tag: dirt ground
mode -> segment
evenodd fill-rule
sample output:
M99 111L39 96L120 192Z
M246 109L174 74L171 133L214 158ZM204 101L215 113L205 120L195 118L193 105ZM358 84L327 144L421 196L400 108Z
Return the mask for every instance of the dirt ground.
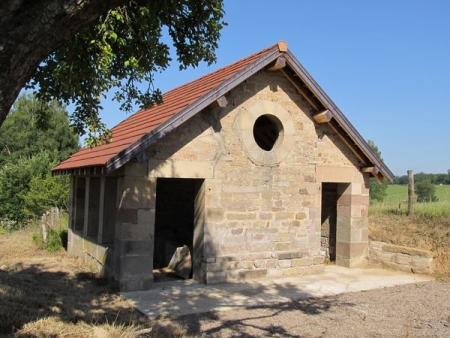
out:
M32 231L28 230L0 236L0 336L23 337L216 337L450 337L450 284L437 282L420 283L363 292L342 294L338 296L303 300L240 310L216 312L172 318L168 317L151 322L134 310L126 300L118 294L114 285L98 277L79 261L66 255L64 251L53 254L37 249L31 242Z
M348 293L337 296L304 300L243 310L220 312L186 316L178 319L180 324L190 333L194 334L201 333L208 337L212 336L217 337L450 337L450 284L431 282L430 283L412 284L385 289L354 293Z

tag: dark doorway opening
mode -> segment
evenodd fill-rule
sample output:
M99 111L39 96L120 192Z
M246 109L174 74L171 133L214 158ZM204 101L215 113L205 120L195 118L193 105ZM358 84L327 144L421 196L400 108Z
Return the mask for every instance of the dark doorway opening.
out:
M155 233L153 263L155 281L165 281L180 278L193 278L202 282L199 272L203 247L203 219L204 204L203 179L158 178L156 192ZM179 270L169 269L169 264L177 251L186 254L186 250L181 248L185 248L189 248L189 256L185 256L179 266Z
M338 192L338 183L322 183L322 200L321 223L321 248L325 253L325 259L326 263L335 262L336 260L336 245L337 223L337 216Z

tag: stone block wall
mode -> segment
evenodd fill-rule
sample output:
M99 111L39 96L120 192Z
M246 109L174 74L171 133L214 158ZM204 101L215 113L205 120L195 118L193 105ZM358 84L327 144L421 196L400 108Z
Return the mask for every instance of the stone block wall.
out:
M432 265L434 253L430 251L412 248L374 241L371 241L369 248L369 265L377 267L385 267L401 271L425 274L430 274L434 271Z
M105 277L114 277L114 269L113 264L114 250L114 246L106 246L93 242L92 239L86 238L80 234L69 229L68 236L68 254L74 256L78 257L93 270Z
M149 161L142 164L136 161L130 161L114 174L113 181L100 181L100 196L96 180L80 179L74 211L73 228L87 236L97 234L97 243L114 242L113 264L114 276L119 282L122 290L146 290L153 281L153 266L155 239L155 222L158 178L199 179L199 192L195 200L193 240L194 270L193 277L203 282L211 283L267 277L291 276L321 272L324 267L325 254L321 248L321 191L323 183L336 183L338 188L336 246L336 263L348 267L360 266L368 261L368 174L363 174L358 167L358 161L350 150L327 124L316 124L312 117L315 112L280 72L260 71L226 94L227 107L206 109L163 137L146 150ZM276 120L279 136L272 150L262 150L256 142L253 133L253 125L263 114ZM77 235L73 237L73 251L81 248L81 253L90 252L100 258L103 254ZM110 228L96 227L97 214L99 223L113 224ZM96 215L88 213L91 207L95 209ZM172 198L178 198L175 190ZM117 194L110 192L116 187Z
M203 178L205 182L205 211L204 246L202 267L206 273L207 283L266 277L290 276L321 271L324 265L324 255L320 249L321 227L321 186L323 182L344 183L339 213L340 231L338 235L340 242L337 251L340 265L351 267L367 263L368 247L367 235L368 175L362 174L356 166L357 161L349 149L326 124L317 125L312 119L313 109L301 97L281 73L261 71L231 91L226 97L230 104L225 108L210 109L200 113L147 149L150 158L148 178L168 177L191 178ZM272 114L280 120L284 127L280 143L275 145L273 151L263 152L255 147L252 128L254 120L262 114Z

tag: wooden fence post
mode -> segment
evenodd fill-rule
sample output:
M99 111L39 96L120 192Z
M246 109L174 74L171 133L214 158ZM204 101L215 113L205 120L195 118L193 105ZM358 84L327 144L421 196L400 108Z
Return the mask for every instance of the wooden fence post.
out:
M408 175L408 181L409 179L408 188L408 216L412 216L414 213L414 177L413 170L409 170L407 171Z
M44 213L41 218L41 225L42 239L43 243L47 243L47 217L46 213Z

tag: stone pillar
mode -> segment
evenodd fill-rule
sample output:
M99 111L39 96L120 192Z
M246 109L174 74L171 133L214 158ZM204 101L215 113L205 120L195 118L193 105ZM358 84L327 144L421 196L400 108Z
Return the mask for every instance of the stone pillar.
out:
M358 182L348 184L338 184L337 229L336 261L337 265L348 267L353 267L362 266L367 264L368 250L368 206L369 202L368 189L368 181Z
M153 256L154 234L155 206L156 179L151 179L147 178L147 166L134 162L129 162L124 169L124 176L117 177L117 189L118 199L116 223L116 229L114 249L115 261L115 277L119 281L121 290L126 291L144 290L149 288L150 284L153 283Z
M206 269L203 269L202 262L204 255L204 234L205 212L205 189L204 191L205 181L196 180L195 187L196 196L194 202L194 223L193 246L192 261L193 259L193 279L199 282L206 283Z

